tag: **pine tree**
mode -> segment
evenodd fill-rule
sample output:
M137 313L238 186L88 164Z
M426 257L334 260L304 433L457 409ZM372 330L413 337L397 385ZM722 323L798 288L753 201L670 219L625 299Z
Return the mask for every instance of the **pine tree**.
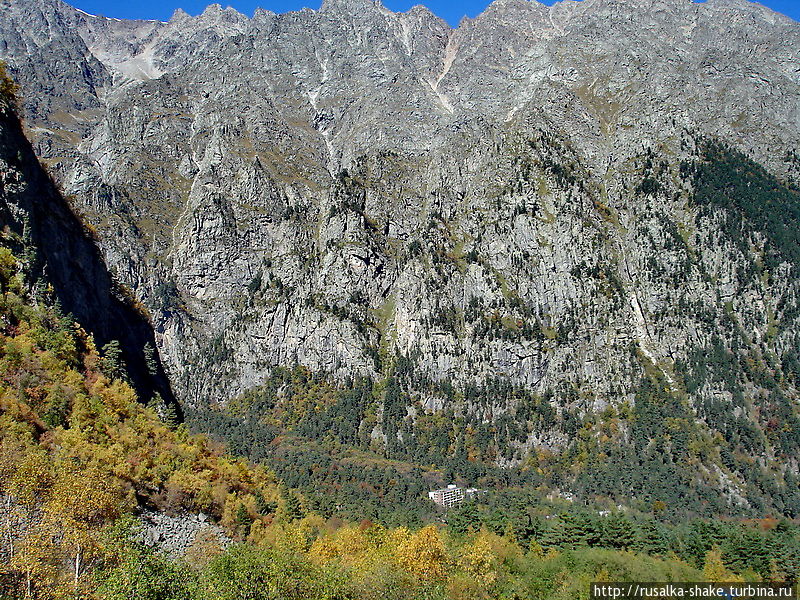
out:
M302 504L297 496L294 492L283 492L283 502L279 504L276 514L276 518L283 522L290 522L299 519L303 516Z
M636 541L634 546L637 550L655 554L663 554L667 552L669 548L668 539L662 527L653 519L649 519L640 524Z
M156 376L158 372L158 365L154 348L148 341L144 346L143 351L144 356L147 370L150 376Z
M26 214L23 219L23 229L22 236L23 250L22 259L26 267L26 273L33 273L36 271L37 255L36 248L33 242L32 235L32 230L29 215Z
M180 421L178 414L177 409L174 403L164 403L164 414L162 419L164 423L168 426L173 429L179 425Z
M102 356L102 369L104 374L111 379L124 379L125 372L124 368L124 364L122 360L122 352L119 340L112 340L103 346L101 350Z
M472 501L468 501L460 506L449 511L447 515L447 520L448 524L453 531L460 533L465 533L471 529L477 530L481 522L481 516L476 503Z
M603 522L601 539L602 541L601 545L612 548L627 549L631 548L636 543L636 533L633 523L624 515L616 513L610 516Z
M235 525L240 535L245 538L249 535L250 527L252 523L252 520L244 503L240 503L238 506L235 517Z

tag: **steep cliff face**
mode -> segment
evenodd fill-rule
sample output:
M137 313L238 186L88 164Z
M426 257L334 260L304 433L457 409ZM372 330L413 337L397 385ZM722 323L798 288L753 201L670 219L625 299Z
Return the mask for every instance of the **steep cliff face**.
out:
M511 417L518 430L503 445L487 433L496 463L517 464L538 447L556 451L574 443L575 428L541 429L529 418L515 395L497 393L499 380L543 398L564 418L632 405L641 399L643 377L676 402L674 410L728 441L732 452L764 465L779 455L787 469L796 471L798 298L796 239L751 205L764 206L796 225L800 96L800 25L761 6L740 0L683 1L607 0L559 3L550 8L520 0L497 0L481 15L452 29L421 6L398 15L369 0L329 0L319 10L277 15L259 9L252 19L214 4L197 18L178 11L169 22L124 22L86 15L56 0L5 0L0 21L1 53L22 85L35 149L99 232L101 248L116 277L132 288L153 314L157 343L181 402L199 406L233 397L265 381L274 366L300 364L339 380L355 374L399 382L408 397L399 410L379 400L371 416L356 417L373 441L412 436L420 415L446 409L482 425ZM716 473L708 459L708 476L740 492L747 485L735 460ZM746 448L740 438L751 427L759 441Z
M35 280L28 283L36 287L39 301L57 301L65 314L71 314L87 332L92 333L98 348L113 340L120 341L122 356L128 366L132 382L143 398L151 399L157 392L165 402L175 404L175 399L157 355L147 356L145 345L154 348L154 335L143 309L126 289L110 276L100 251L92 238L92 232L73 212L39 162L23 132L11 104L0 96L0 225L4 235L18 240Z

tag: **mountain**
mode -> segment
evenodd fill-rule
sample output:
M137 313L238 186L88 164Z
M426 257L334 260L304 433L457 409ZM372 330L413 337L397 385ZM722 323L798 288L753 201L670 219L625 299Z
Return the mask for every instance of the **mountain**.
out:
M192 413L226 401L276 416L275 427L301 427L311 438L328 432L340 442L428 465L453 460L457 470L475 462L538 470L552 486L574 487L582 493L681 503L734 511L800 514L796 487L800 439L797 244L800 118L800 24L745 0L604 0L558 3L549 8L526 0L496 0L483 14L452 29L422 6L397 14L370 0L326 0L320 9L281 14L258 10L252 19L214 4L196 18L179 11L167 22L123 21L85 14L57 0L1 0L0 55L21 85L26 124L34 149L72 204L96 230L105 261L150 313L156 343L177 398ZM287 393L282 369L300 367L334 391L326 395Z
M90 234L39 165L21 131L11 83L0 68L0 204L4 227L0 237L0 520L4 525L0 545L0 591L4 598L66 598L195 600L305 598L369 600L376 598L476 599L512 597L522 600L588 598L588 582L610 573L620 581L718 579L753 586L765 580L790 592L800 573L800 527L784 519L693 520L671 525L629 509L593 511L558 498L543 499L533 490L510 489L488 492L443 514L428 501L423 522L414 523L412 511L394 528L365 519L365 505L356 503L358 523L342 521L347 512L314 496L287 489L268 469L228 455L222 446L164 417L155 399L137 394L126 379L136 379L136 356L127 344L121 360L109 342L100 353L95 342L105 326L125 341L125 327L147 331L142 312L126 298L102 301L119 291L104 268ZM349 393L319 380L309 387L310 374L299 367L272 374L285 377L280 387L305 389L314 398ZM360 492L382 483L374 463L360 474ZM66 316L64 306L84 307L80 300L94 309ZM422 499L409 493L399 499L408 509ZM384 481L394 495L403 488L398 480ZM299 468L319 470L321 465L307 462ZM318 488L327 484L323 477L314 478ZM70 277L82 285L62 285ZM152 385L159 377L148 368ZM383 459L383 465L404 465Z
M162 403L175 407L175 399L155 349L154 336L147 312L127 288L111 276L94 238L97 233L86 225L62 196L55 183L41 165L24 133L13 106L0 95L0 221L6 243L23 257L33 303L54 303L63 316L68 315L80 324L98 346L118 345L114 351L125 364L127 376L143 400L153 399L157 395ZM5 80L5 73L0 73L0 84Z

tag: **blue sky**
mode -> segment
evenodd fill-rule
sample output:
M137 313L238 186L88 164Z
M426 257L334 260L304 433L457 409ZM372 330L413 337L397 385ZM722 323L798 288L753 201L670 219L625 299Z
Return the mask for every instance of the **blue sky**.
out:
M250 16L258 6L276 12L283 12L307 7L317 9L320 5L320 0L145 0L131 1L109 0L67 0L68 3L89 13L121 18L135 18L167 20L176 8L181 8L190 14L195 15L203 11L206 5L217 2L225 6L230 6ZM455 26L463 15L474 17L486 7L491 0L383 0L384 5L395 11L404 11L416 4L423 4L435 13ZM763 4L800 22L800 0L763 0ZM545 0L545 4L553 4L554 0Z

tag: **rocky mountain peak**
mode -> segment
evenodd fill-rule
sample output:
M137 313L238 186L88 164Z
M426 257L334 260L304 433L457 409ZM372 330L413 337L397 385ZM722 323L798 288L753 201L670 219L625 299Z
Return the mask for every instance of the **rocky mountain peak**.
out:
M177 8L173 13L168 22L172 24L181 22L191 18L191 17L186 11L181 8Z
M323 0L319 12L323 14L339 14L343 16L347 16L354 17L375 12L382 12L386 13L391 12L378 0Z
M237 22L247 18L246 16L231 7L223 8L221 4L217 3L214 3L207 6L200 16L200 18L225 20L233 22Z

